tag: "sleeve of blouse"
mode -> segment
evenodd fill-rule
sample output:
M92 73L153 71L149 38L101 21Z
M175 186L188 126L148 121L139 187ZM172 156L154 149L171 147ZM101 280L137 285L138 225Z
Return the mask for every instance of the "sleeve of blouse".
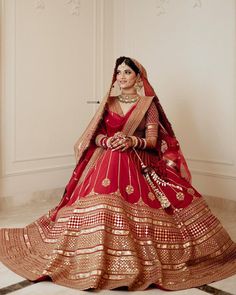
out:
M152 102L146 114L146 120L145 127L146 127L145 131L145 135L146 139L151 138L157 138L158 136L158 132L159 114L157 108L154 102Z

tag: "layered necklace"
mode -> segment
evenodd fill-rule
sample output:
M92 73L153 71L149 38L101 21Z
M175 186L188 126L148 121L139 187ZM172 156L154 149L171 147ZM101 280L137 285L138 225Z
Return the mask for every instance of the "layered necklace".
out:
M119 95L118 98L119 101L125 103L133 103L137 101L139 97L138 95L135 96L127 94L125 95Z

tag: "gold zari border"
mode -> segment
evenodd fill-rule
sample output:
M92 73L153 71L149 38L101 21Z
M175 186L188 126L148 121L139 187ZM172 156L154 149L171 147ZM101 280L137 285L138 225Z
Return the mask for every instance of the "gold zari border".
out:
M178 290L197 286L221 279L236 273L236 247L218 220L212 214L205 202L202 198L195 199L188 207L178 210L174 210L173 214L169 214L163 210L126 202L123 198L116 195L101 195L97 194L81 199L72 206L62 208L58 213L57 220L53 223L49 217L52 212L44 215L33 223L22 229L0 229L0 258L3 263L20 275L30 280L35 280L41 276L46 275L50 276L55 283L83 290L88 288L109 289L126 286L131 290L144 290L151 284L156 284L168 290Z

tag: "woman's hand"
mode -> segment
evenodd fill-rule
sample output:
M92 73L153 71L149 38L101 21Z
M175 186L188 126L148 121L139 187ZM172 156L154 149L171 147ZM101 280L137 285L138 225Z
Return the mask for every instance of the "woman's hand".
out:
M124 151L131 147L132 147L132 142L131 138L126 136L125 134L121 132L117 132L110 140L109 145L110 143L110 147L113 151L120 150L123 152Z

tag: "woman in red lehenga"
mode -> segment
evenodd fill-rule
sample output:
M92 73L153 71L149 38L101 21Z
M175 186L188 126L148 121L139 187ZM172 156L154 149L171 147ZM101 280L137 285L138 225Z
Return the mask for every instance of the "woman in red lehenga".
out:
M198 286L225 278L236 273L236 246L215 216L214 217L202 197L191 185L191 176L177 140L169 122L154 91L148 81L145 69L135 60L121 56L116 62L111 88L85 131L75 146L77 164L59 205L37 220L24 228L0 229L0 260L13 271L30 280L35 281L49 278L55 283L83 290L91 288L102 289L110 289L127 286L129 290L143 290L152 284L167 290L178 290Z

